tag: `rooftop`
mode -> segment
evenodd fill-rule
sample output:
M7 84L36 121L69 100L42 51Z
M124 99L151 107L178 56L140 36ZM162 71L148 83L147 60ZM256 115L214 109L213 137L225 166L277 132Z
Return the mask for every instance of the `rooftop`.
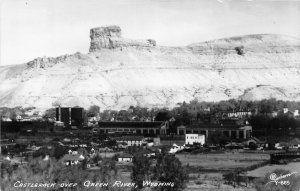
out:
M64 157L60 160L65 161L71 161L82 160L85 158L80 156L83 156L81 155L75 155L68 154L64 155Z
M142 136L125 136L121 137L116 137L115 139L118 141L140 141L144 139L144 137Z
M133 158L133 156L131 154L127 153L122 153L117 157L120 158Z
M123 121L121 122L99 122L98 124L100 128L103 127L110 127L131 128L135 128L152 127L154 128L162 126L164 122L163 121L147 122L137 122L127 121Z

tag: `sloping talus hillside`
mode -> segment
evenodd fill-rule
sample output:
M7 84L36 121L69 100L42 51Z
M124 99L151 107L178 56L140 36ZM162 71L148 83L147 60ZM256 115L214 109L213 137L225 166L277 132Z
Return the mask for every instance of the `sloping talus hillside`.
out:
M121 36L121 29L116 26L93 28L90 33L91 42L89 54L76 53L72 55L65 55L55 58L38 58L30 62L20 65L0 67L0 105L10 107L21 106L25 107L32 106L43 109L49 108L58 103L65 106L82 106L86 108L92 105L98 105L102 108L111 108L116 109L127 108L131 105L137 105L149 107L173 107L176 103L195 99L209 101L227 100L233 98L255 100L272 97L285 100L300 100L300 40L296 38L282 35L270 34L248 35L192 44L184 47L165 47L157 45L153 39L141 40L134 40L126 39Z

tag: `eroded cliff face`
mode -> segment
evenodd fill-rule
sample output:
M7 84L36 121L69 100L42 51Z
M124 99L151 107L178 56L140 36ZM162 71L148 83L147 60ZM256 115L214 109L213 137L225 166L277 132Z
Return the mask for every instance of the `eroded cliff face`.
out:
M59 103L64 106L74 106L79 105L87 108L91 105L98 105L103 109L107 108L118 109L127 108L131 105L137 105L145 107L173 107L179 102L188 101L195 99L207 101L217 101L235 98L251 100L256 99L273 98L288 100L300 100L300 40L292 37L272 34L252 35L222 39L194 44L184 47L167 47L157 46L154 40L130 40L122 37L120 27L110 26L91 29L90 33L91 39L90 52L86 54L76 53L72 55L65 55L55 58L38 58L25 64L13 66L0 67L0 105L10 107L21 106L25 107L32 106L43 109L49 108L55 103Z
M110 26L106 27L102 27L94 28L90 30L90 36L91 40L89 52L94 52L98 51L102 49L112 49L126 47L148 47L155 46L156 44L155 40L151 39L143 40L134 40L123 38L121 35L121 28L118 26Z

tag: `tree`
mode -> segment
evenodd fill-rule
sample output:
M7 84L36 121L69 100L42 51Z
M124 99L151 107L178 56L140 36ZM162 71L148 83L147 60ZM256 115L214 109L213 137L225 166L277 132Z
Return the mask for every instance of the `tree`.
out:
M256 150L258 146L255 144L257 143L251 142L250 141L249 146L250 150Z
M131 178L132 180L138 187L140 190L143 186L143 181L149 180L150 178L150 164L151 166L150 160L141 152L139 152L135 154L133 158L133 162Z
M271 118L269 116L265 115L253 115L255 116L251 116L249 120L250 123L253 128L253 129L257 130L255 129L260 129L269 127L270 122Z
M60 101L57 100L53 102L52 105L52 106L56 108L57 107L61 106L62 105Z
M50 156L52 152L51 151L50 149L44 147L42 148L41 148L38 150L34 152L32 156L35 158L40 157L40 156L45 157L47 155L49 155Z
M160 190L167 191L174 191L183 190L185 187L188 180L188 175L178 158L175 157L175 155L171 155L163 153L162 154L158 156L157 163L154 169L154 175L153 179L162 182L172 182L174 183L174 187L160 187Z
M268 113L272 113L272 112L277 110L277 106L276 99L272 98L273 99L265 99L261 100L259 106L260 104L260 112L264 114Z
M56 108L53 108L46 110L44 115L43 116L44 119L47 120L50 118L52 119L56 117Z
M98 153L92 158L93 163L99 164L98 163L99 161L103 159L102 158Z
M177 113L176 120L177 120L181 123L179 124L187 125L189 124L191 119L193 115L188 110L188 108L184 107L182 108L180 108ZM195 116L196 118L196 113Z
M236 186L240 186L243 181L247 186L248 182L248 178L246 177L245 176L245 172L241 170L243 169L238 168L234 170L224 174L223 176L226 181L235 188Z
M16 121L17 119L17 115L15 111L12 111L10 117L13 121Z
M170 111L166 110L164 111L162 111L158 112L158 113L155 118L155 121L166 121L170 119L171 118L171 114Z
M221 132L217 131L213 132L209 137L208 135L208 142L215 145L225 145L229 140L229 138Z
M1 154L3 155L7 155L8 153L8 149L4 148L2 149L1 150Z
M1 178L3 178L7 175L11 176L10 175L12 174L13 170L13 166L9 164L9 161L4 160L1 164Z
M96 115L99 114L100 112L100 107L95 105L91 105L93 106L90 106L87 112L87 115L90 117L98 116Z
M116 161L112 160L106 160L108 159L104 160L103 161L100 166L100 171L101 179L100 177L101 182L111 182L113 179L113 177L116 177L118 172L117 169L116 165Z
M236 109L237 107L237 102L234 100L233 99L226 101L222 101L218 102L217 107L217 112L224 111L232 111Z
M111 112L113 111L109 110L104 110L100 115L102 121L109 121L111 118Z
M96 187L84 187L83 183L88 180L92 182L103 182L100 180L106 180L105 183L109 183L110 186L117 180L122 180L122 177L117 177L116 173L112 177L114 166L114 164L110 162L105 163L105 167L101 170L106 173L100 173L96 171L88 171L83 169L81 165L73 166L66 166L62 163L52 158L49 160L45 161L40 158L35 159L31 160L25 165L15 168L8 163L1 163L1 168L0 189L4 191L13 191L17 189L13 186L17 181L21 181L24 183L56 183L55 188L47 188L47 190L52 191L72 191L70 190L79 191L83 190L90 191L95 191L100 189ZM76 183L76 186L66 187L60 187L60 183ZM33 188L25 188L22 190L38 191L46 189L41 188ZM111 191L121 190L120 188L116 188L111 186L109 187L104 187Z
M52 183L53 181L53 177L55 169L61 168L57 166L60 164L50 160L48 161L44 161L40 158L36 158L38 159L34 159L30 160L28 164L20 166L12 171L11 174L4 174L4 176L0 179L1 189L1 190L6 191L12 191L17 189L13 186L15 182L19 181L26 182L35 182L48 183ZM38 190L38 188L33 188L29 190ZM52 190L54 189L50 189L48 190Z
M60 146L56 146L54 150L54 156L57 160L61 158L63 156L68 153L68 150L64 147Z

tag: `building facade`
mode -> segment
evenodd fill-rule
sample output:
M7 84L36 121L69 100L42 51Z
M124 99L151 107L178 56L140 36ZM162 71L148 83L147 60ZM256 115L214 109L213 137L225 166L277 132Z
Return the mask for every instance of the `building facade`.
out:
M99 132L110 134L122 133L127 134L134 134L147 136L166 135L169 129L169 125L168 122L159 121L151 122L129 122L125 121L127 122L99 122L97 128ZM93 130L95 129L96 131L95 127Z
M205 143L205 136L201 134L186 134L185 137L185 144L189 144L191 145L195 143L200 143L202 145L206 144Z
M64 126L79 126L83 125L84 120L83 115L83 108L77 108L63 107L59 107L57 108L56 109L56 121L59 121L64 123Z
M124 136L122 137L117 137L114 139L118 142L116 143L126 143L128 147L129 146L142 146L143 143L145 143L145 140L143 136Z
M251 137L252 133L252 126L246 125L229 125L211 124L195 124L197 125L181 126L177 127L177 135L196 134L201 134L205 135L205 138L207 138L216 132L222 133L224 135L232 139L247 139Z

